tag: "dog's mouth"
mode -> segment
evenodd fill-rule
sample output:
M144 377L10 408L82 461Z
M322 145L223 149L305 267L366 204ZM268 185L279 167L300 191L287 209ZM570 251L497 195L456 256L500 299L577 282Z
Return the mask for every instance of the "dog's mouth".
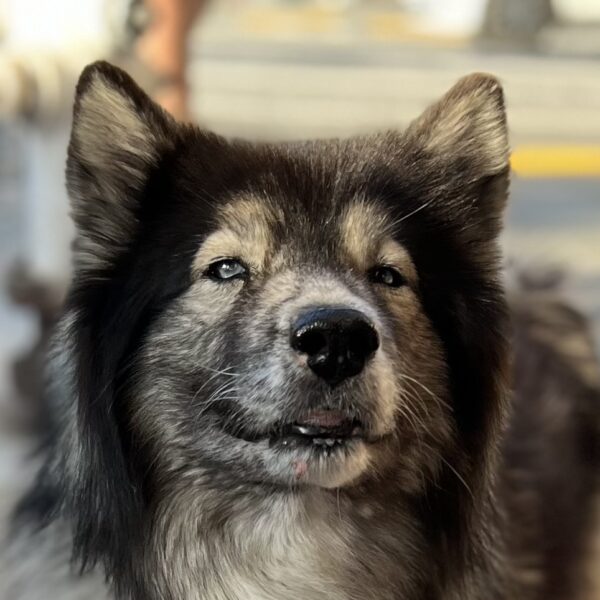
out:
M361 421L342 412L322 410L324 411L311 411L292 423L285 424L273 431L269 437L269 445L292 449L300 447L307 447L329 449L343 447L353 440L366 439L365 429Z
M233 427L229 421L222 422L222 426L230 435L251 443L267 442L269 447L275 450L310 450L321 451L328 455L337 450L349 449L359 442L371 444L379 441L386 436L369 434L369 429L365 422L345 412L330 410L317 410L308 412L292 422L278 424L268 432L260 433L249 431L238 425Z

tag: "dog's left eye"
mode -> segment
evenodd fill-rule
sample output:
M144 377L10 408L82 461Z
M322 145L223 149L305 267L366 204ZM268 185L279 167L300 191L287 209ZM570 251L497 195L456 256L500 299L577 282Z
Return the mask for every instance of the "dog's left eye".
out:
M400 287L406 284L406 281L403 275L396 269L389 266L381 265L372 268L368 274L371 282L385 285L396 288Z
M222 281L243 278L247 276L247 268L240 262L234 259L223 259L210 264L205 273L205 275L215 280Z

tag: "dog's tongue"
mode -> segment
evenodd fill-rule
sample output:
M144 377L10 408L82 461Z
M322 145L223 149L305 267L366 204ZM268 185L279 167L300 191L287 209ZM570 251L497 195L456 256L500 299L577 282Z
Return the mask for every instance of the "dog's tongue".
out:
M331 435L350 435L352 431L352 420L346 415L339 411L311 411L298 420L292 427L292 432L301 435L308 436Z

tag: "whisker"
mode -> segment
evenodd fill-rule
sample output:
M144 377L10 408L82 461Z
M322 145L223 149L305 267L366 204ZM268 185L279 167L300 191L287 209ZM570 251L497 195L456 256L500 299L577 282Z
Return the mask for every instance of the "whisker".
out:
M433 392L424 384L420 381L415 378L405 374L406 373L400 373L399 376L401 379L405 379L412 382L417 385L421 388L433 398L438 404L443 406L450 410L453 408L446 402Z
M402 216L401 218L396 220L392 223L392 227L395 227L412 216L418 213L428 207L434 200L429 200L407 214Z
M471 497L474 499L474 494L472 490L465 480L451 463L445 459L441 452L434 448L429 445L426 446L436 455L436 457L440 460L446 465L464 487Z
M196 364L200 369L210 371L216 374L219 374L230 377L236 377L240 374L230 370L233 368L231 367L227 367L222 370L211 367L207 365L201 364Z

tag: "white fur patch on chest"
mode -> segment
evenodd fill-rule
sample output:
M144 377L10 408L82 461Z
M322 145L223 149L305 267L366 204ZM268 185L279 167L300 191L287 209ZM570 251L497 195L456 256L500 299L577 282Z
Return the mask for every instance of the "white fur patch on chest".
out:
M288 495L248 502L227 517L215 528L214 522L191 527L189 519L184 531L180 526L177 539L171 538L168 544L169 563L157 566L164 568L163 581L172 592L174 586L182 599L208 598L214 600L313 600L326 598L330 600L390 600L397 598L398 581L407 578L401 575L402 567L393 564L392 554L382 551L373 540L363 540L343 506L337 508L334 494L319 499L301 500ZM186 531L202 531L201 540L183 539ZM389 536L383 541L382 548L389 548ZM176 535L172 528L168 536ZM388 577L392 572L398 577Z

